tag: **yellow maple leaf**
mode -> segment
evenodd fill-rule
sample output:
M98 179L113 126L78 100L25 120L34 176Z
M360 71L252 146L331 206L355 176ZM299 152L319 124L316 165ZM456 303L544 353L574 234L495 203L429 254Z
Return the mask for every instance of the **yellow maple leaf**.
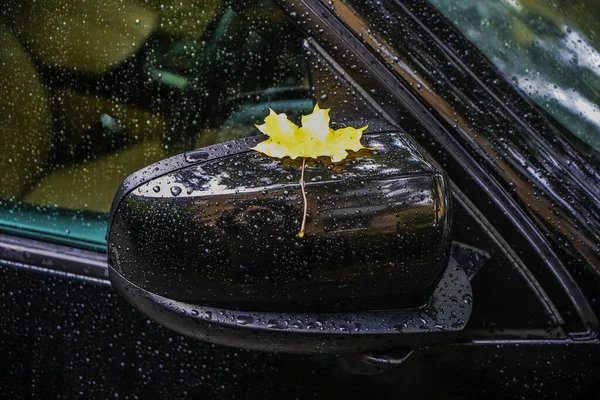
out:
M329 156L332 162L339 162L347 157L347 150L358 151L365 148L360 142L361 135L367 126L358 129L350 127L334 130L329 127L330 120L329 115L329 109L322 109L317 104L311 114L303 116L301 120L303 126L299 127L289 120L285 113L278 114L270 109L270 113L265 119L264 124L256 126L261 132L270 137L252 148L269 156L279 158L289 157L294 160L299 157L306 158L317 158L321 156Z
M360 142L363 132L368 126L357 128L349 127L336 130L330 128L329 109L322 109L316 104L312 113L301 117L301 127L290 121L285 113L278 114L271 109L263 124L255 126L269 138L251 149L258 151L272 157L279 158L289 157L293 159L301 157L303 160L300 184L304 201L304 214L299 236L303 238L307 212L307 202L304 183L304 174L306 158L316 158L324 156L329 156L332 162L339 162L346 158L349 150L356 152L365 148Z

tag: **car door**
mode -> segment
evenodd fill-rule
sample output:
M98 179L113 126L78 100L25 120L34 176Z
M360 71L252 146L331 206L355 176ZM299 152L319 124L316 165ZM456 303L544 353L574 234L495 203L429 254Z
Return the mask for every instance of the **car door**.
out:
M583 393L598 372L593 369L598 353L594 290L598 290L593 247L594 186L579 176L595 172L564 137L569 137L516 92L468 42L424 2L388 4L320 1L204 3L148 5L132 1L117 5L105 0L80 8L67 4L25 2L5 8L3 15L4 80L3 169L7 172L2 182L2 352L10 367L3 370L2 385L8 396L172 398L199 397L394 397L407 393L473 398L491 392L510 396L560 392ZM146 318L117 296L108 284L105 248L107 210L121 180L136 170L168 156L203 146L256 134L253 125L271 108L295 118L310 111L315 102L332 109L332 119L342 124L371 122L373 129L398 129L421 144L447 172L452 183L454 256L471 265L473 297L458 300L473 304L473 312L456 343L412 352L402 349L373 354L312 356L257 352L203 343L175 333ZM60 38L87 31L88 25L59 28L91 14L104 34L90 29L92 48L85 36L69 43ZM513 169L516 160L546 167L552 184L533 186L532 175L540 182L539 169ZM579 167L565 171L541 158L549 154L571 160ZM519 133L508 138L485 126L494 123ZM503 96L482 83L497 80ZM478 69L468 67L464 57L475 57ZM523 154L522 143L541 150ZM53 22L33 28L28 23L39 20ZM580 225L587 209L589 226ZM519 117L525 108L530 124ZM579 239L571 239L566 232L576 231ZM571 245L566 252L561 246L567 238Z

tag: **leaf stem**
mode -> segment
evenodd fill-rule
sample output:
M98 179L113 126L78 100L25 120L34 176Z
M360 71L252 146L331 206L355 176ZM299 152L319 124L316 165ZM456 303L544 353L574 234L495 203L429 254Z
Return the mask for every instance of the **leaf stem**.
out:
M300 184L303 197L304 204L304 208L303 217L301 228L298 234L299 237L303 237L304 233L307 215L307 199L305 189L305 184L304 175L305 169L306 159L304 156L302 165L301 174Z

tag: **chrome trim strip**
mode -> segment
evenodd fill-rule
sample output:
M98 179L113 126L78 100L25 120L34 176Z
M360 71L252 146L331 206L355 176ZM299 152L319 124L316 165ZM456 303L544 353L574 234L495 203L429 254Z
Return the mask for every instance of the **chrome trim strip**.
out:
M54 244L36 240L0 234L0 261L13 266L51 273L57 273L65 276L86 278L108 284L108 268L105 253L101 253Z

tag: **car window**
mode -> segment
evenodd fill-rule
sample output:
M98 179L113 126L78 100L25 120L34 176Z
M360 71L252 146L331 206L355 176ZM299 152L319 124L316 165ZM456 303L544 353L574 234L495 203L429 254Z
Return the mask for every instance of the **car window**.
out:
M24 0L6 3L0 12L0 167L0 230L99 249L104 248L107 215L114 195L120 184L129 174L160 159L198 147L258 134L254 124L267 115L269 106L294 118L313 109L308 69L300 35L287 21L287 16L270 1L227 2L220 0L175 1L115 0L78 1L74 0Z
M510 79L527 95L574 134L597 150L600 149L600 39L597 28L600 18L600 2L592 0L428 0L465 35Z

